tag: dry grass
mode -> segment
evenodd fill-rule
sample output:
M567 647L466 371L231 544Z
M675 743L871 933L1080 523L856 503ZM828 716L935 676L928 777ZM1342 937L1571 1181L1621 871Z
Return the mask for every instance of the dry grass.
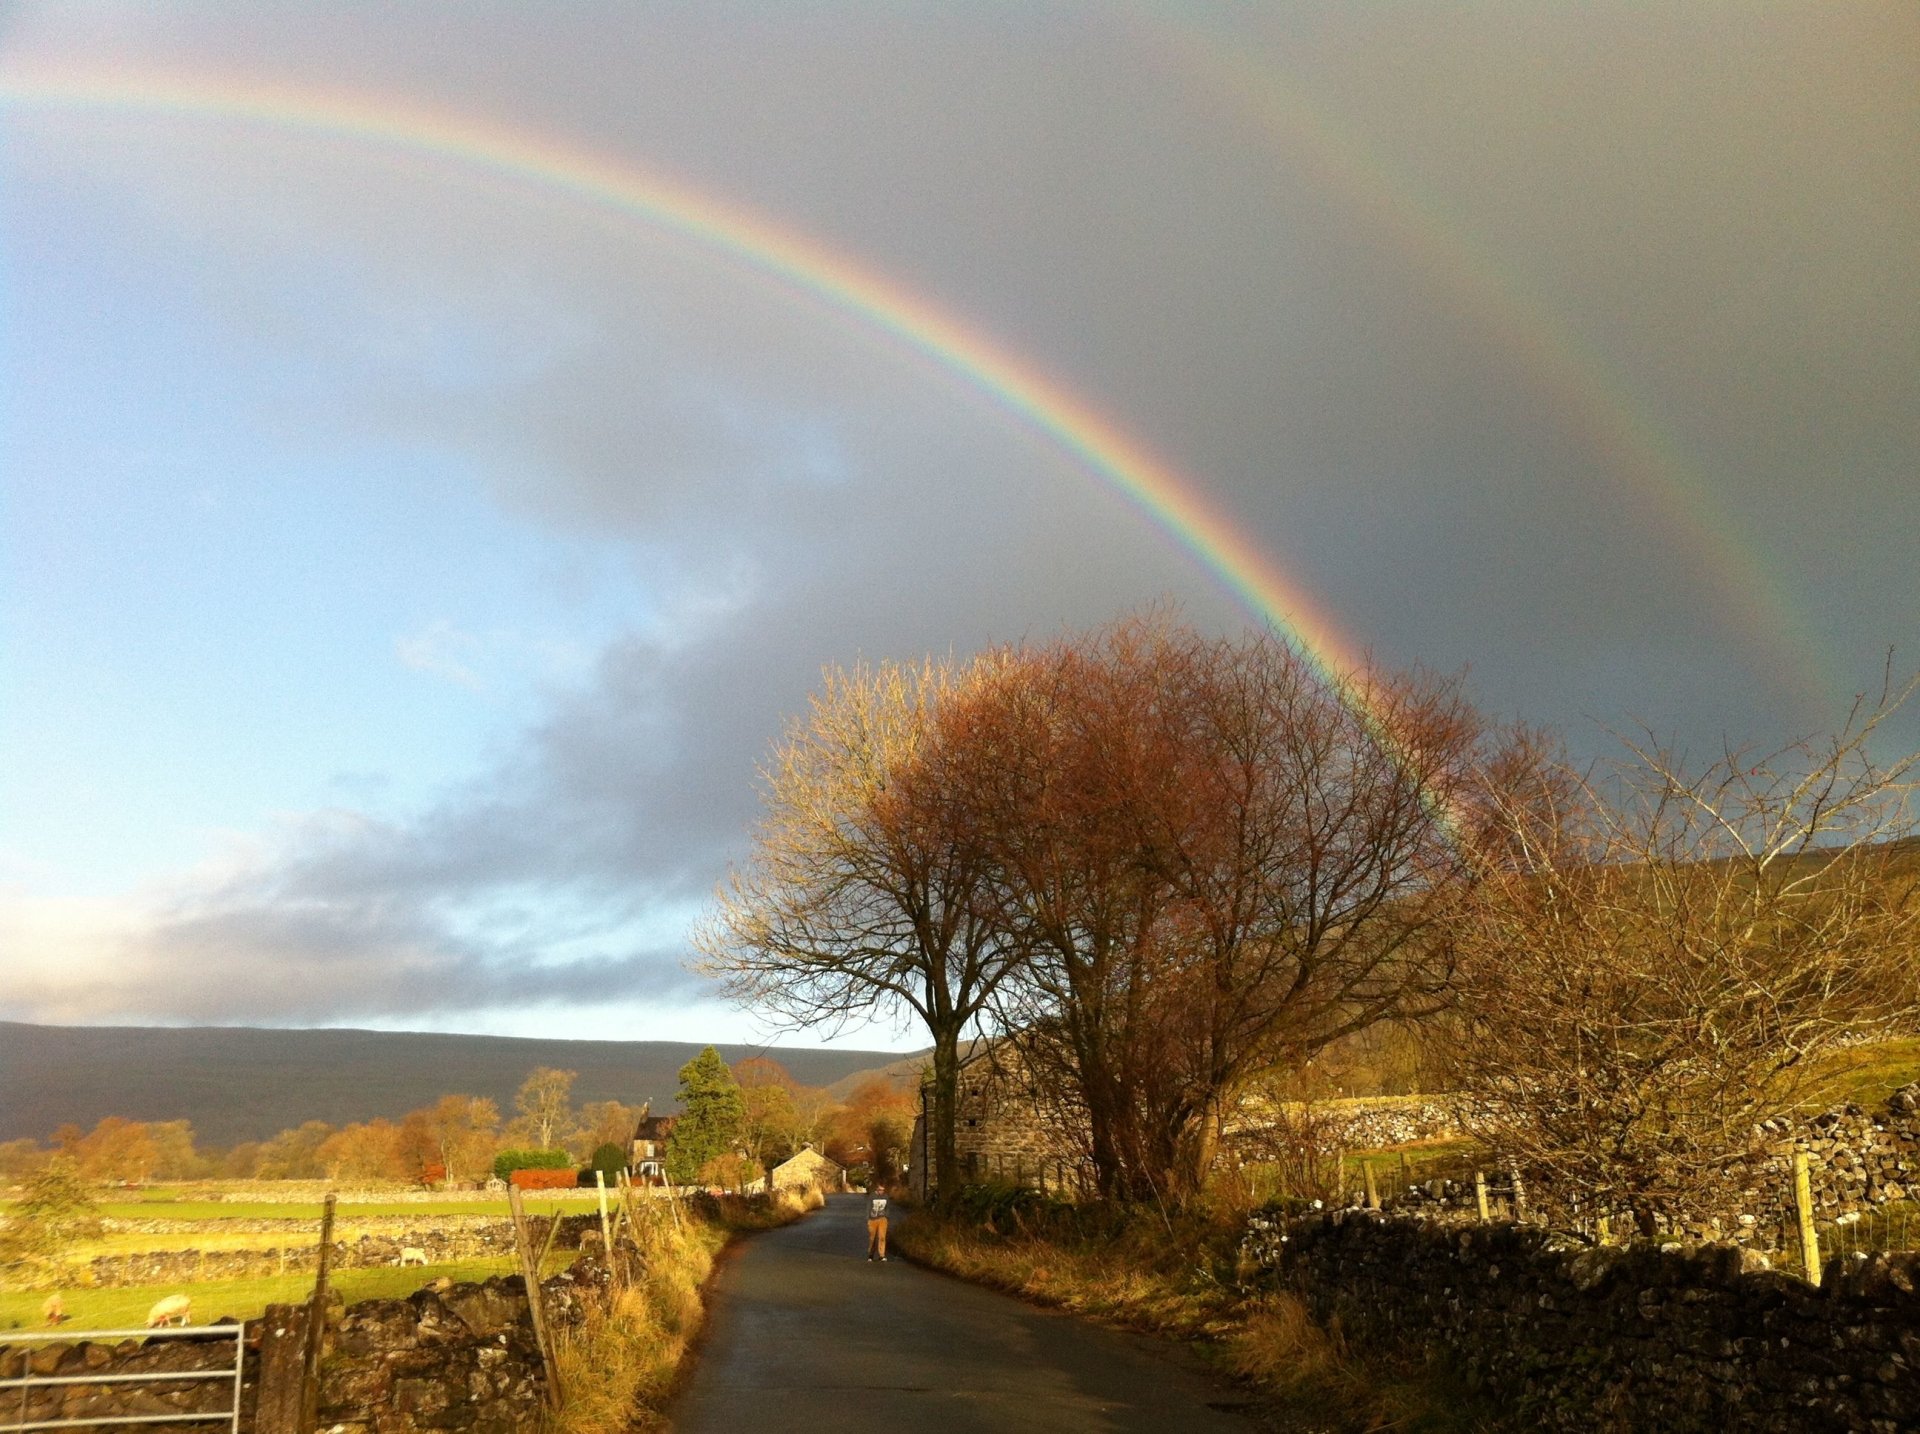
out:
M665 1428L665 1410L687 1354L705 1321L705 1288L721 1249L740 1235L789 1223L825 1203L817 1189L803 1193L780 1191L772 1201L700 1200L683 1204L678 1221L670 1210L651 1202L643 1209L632 1282L617 1287L604 1306L590 1309L584 1324L560 1337L556 1348L566 1405L549 1423L551 1434L603 1434L610 1430L653 1430Z
M1245 1295L1235 1281L1229 1228L1140 1211L1125 1219L1096 1215L1097 1228L1072 1229L1076 1215L1026 1221L1002 1214L985 1223L977 1219L944 1219L918 1211L893 1237L907 1257L952 1274L1106 1322L1177 1338L1238 1378L1258 1388L1280 1427L1362 1431L1391 1430L1462 1431L1477 1427L1460 1409L1455 1390L1438 1385L1432 1372L1380 1358L1363 1358L1347 1347L1339 1332L1318 1326L1300 1301L1288 1294Z
M1880 1109L1894 1090L1920 1078L1920 1037L1908 1037L1845 1048L1822 1057L1815 1069L1809 1104L1820 1109L1849 1099L1872 1111Z

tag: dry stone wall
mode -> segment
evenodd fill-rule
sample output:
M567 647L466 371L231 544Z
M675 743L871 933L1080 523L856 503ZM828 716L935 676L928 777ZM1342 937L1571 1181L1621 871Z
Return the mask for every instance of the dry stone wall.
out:
M1775 1143L1774 1160L1779 1163L1796 1148L1808 1153L1816 1211L1837 1213L1915 1198L1920 1187L1920 1082L1895 1091L1884 1110L1873 1114L1852 1103L1820 1115L1796 1133L1781 1128L1784 1123L1763 1124L1762 1133Z
M1336 1146L1351 1150L1370 1150L1459 1136L1461 1129L1453 1106L1443 1098L1410 1097L1390 1103L1374 1102L1320 1109L1316 1113L1325 1138Z
M481 1283L423 1288L406 1299L362 1301L346 1308L330 1330L330 1349L321 1366L320 1429L328 1434L424 1434L428 1431L461 1430L484 1434L509 1434L541 1427L547 1380L537 1351L524 1281L518 1276L499 1276ZM553 1331L578 1327L591 1303L606 1298L609 1269L594 1253L585 1253L566 1272L543 1281L545 1319Z
M1795 1245L1791 1167L1795 1151L1807 1154L1814 1211L1820 1221L1852 1221L1888 1207L1920 1199L1920 1082L1898 1089L1878 1113L1849 1102L1805 1121L1771 1120L1755 1128L1753 1153L1730 1167L1683 1210L1657 1212L1654 1218L1655 1234L1692 1242L1728 1242L1773 1251ZM1386 1204L1398 1213L1463 1217L1475 1212L1475 1194L1470 1179L1436 1180L1407 1189ZM1626 1211L1604 1212L1580 1200L1581 1192L1559 1190L1540 1180L1528 1185L1537 1212L1549 1223L1592 1225L1599 1214L1608 1213L1619 1230L1632 1228ZM1504 1167L1497 1158L1488 1157L1489 1175L1504 1186Z
M1819 1288L1787 1275L1752 1269L1752 1255L1730 1246L1611 1249L1582 1246L1538 1229L1510 1224L1452 1227L1349 1210L1250 1230L1245 1253L1266 1280L1296 1292L1323 1322L1337 1320L1349 1335L1447 1361L1486 1396L1512 1428L1593 1431L1841 1431L1888 1434L1920 1427L1920 1255L1874 1256L1832 1261Z
M331 1434L424 1434L445 1429L510 1434L540 1427L547 1381L534 1338L526 1287L520 1276L501 1276L477 1283L435 1282L405 1299L364 1301L332 1311L320 1377L320 1429ZM111 1343L81 1341L0 1349L0 1377L17 1377L29 1367L37 1374L108 1376L187 1369L232 1370L232 1340L188 1337ZM32 1420L166 1414L212 1408L229 1385L215 1380L182 1385L124 1383L48 1387L32 1392L28 1405ZM605 1298L609 1278L595 1236L569 1270L543 1282L546 1317L555 1331L578 1326L592 1302ZM241 1428L252 1429L258 1378L260 1321L247 1323ZM229 1427L224 1417L218 1422L169 1424L192 1433Z
M156 1285L219 1279L260 1277L315 1267L318 1246L312 1243L251 1250L173 1250L94 1258L86 1265L91 1284L106 1287ZM495 1222L362 1236L353 1241L334 1241L331 1265L336 1269L397 1266L403 1248L419 1248L433 1264L475 1259L509 1257L515 1248L510 1222ZM598 1229L598 1213L563 1216L553 1244L560 1249L577 1249L584 1234Z

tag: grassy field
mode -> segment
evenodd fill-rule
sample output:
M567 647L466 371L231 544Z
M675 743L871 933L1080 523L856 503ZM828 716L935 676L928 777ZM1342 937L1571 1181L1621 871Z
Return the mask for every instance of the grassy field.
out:
M317 1225L323 1211L319 1202L233 1201L181 1200L148 1191L142 1198L105 1200L98 1207L101 1216L124 1220L161 1220L191 1222L216 1222L269 1219L310 1222ZM497 1200L343 1203L336 1206L336 1224L342 1227L374 1220L432 1219L461 1216L505 1220L510 1212L504 1197ZM557 1200L549 1191L524 1196L523 1203L529 1214L580 1213L597 1207L593 1192L583 1192L587 1198L579 1200L570 1192ZM12 1202L0 1202L0 1216L6 1212Z
M1820 1061L1815 1069L1816 1095L1813 1104L1823 1108L1849 1099L1872 1111L1881 1107L1894 1090L1920 1079L1920 1036L1848 1048L1834 1053Z
M278 1276L121 1288L77 1288L61 1291L68 1320L75 1329L141 1327L152 1304L164 1294L183 1293L192 1297L194 1322L199 1325L227 1316L242 1320L260 1315L269 1303L299 1302L311 1294L314 1276L310 1270ZM425 1267L380 1267L337 1271L329 1280L347 1302L382 1297L403 1297L443 1274L456 1280L481 1280L493 1275L516 1272L518 1266L510 1258L464 1261ZM47 1291L0 1292L0 1329L41 1328L41 1309ZM565 1264L557 1251L548 1257L551 1267Z
M183 1201L103 1202L100 1213L111 1218L133 1220L228 1221L266 1219L280 1219L318 1222L323 1209L319 1203ZM503 1198L496 1201L398 1202L336 1205L336 1222L341 1225L379 1219L430 1219L465 1216L493 1219L509 1218L508 1202ZM570 1199L560 1201L543 1196L526 1198L523 1202L529 1213L547 1214L557 1210L573 1213L592 1207L588 1204Z
M213 1201L180 1197L168 1188L151 1188L131 1197L101 1202L100 1214L115 1219L163 1222L157 1230L109 1231L74 1246L69 1257L80 1262L98 1256L125 1255L187 1249L222 1251L308 1246L317 1241L321 1207L316 1201ZM395 1201L337 1205L335 1238L351 1242L381 1226L391 1233L397 1223L408 1229L454 1216L503 1221L509 1218L507 1202L500 1200ZM594 1192L539 1193L527 1196L524 1207L532 1217L585 1213L597 1207ZM268 1230L234 1230L221 1226L265 1220L285 1223ZM0 1323L12 1306L0 1302ZM39 1295L33 1296L32 1309L37 1320ZM0 1201L0 1217L8 1205Z

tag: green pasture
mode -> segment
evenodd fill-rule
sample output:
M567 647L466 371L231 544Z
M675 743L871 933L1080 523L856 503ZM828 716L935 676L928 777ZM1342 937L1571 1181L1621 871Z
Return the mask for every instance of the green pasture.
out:
M139 1197L102 1200L97 1208L102 1216L125 1220L161 1220L189 1222L217 1222L247 1220L289 1220L318 1224L323 1210L318 1201L277 1202L268 1200L233 1202L170 1198L158 1192L144 1192ZM505 1220L510 1212L505 1197L496 1200L342 1203L336 1205L336 1224L342 1228L370 1220L436 1219L451 1216L469 1216ZM585 1191L583 1200L568 1192L558 1200L549 1191L523 1195L523 1205L529 1214L576 1213L596 1208L595 1192ZM12 1202L0 1202L0 1214L4 1214Z
M311 1295L314 1279L312 1270L272 1276L119 1288L72 1287L60 1290L69 1326L75 1329L141 1327L152 1304L164 1295L183 1293L193 1300L193 1323L206 1324L225 1316L243 1320L261 1315L268 1304L301 1302ZM334 1271L329 1282L347 1303L374 1298L402 1298L443 1275L457 1281L479 1281L498 1274L518 1273L517 1261L508 1256L411 1267L385 1266ZM41 1308L50 1290L28 1291L0 1290L0 1330L42 1327ZM551 1251L543 1268L543 1276L566 1266L574 1252Z

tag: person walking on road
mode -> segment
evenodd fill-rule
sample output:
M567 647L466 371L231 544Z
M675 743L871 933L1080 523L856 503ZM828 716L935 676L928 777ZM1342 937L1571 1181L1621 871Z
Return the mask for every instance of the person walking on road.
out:
M888 1200L883 1188L876 1184L870 1187L867 1226L869 1241L868 1260L885 1262L888 1223L887 1214Z

